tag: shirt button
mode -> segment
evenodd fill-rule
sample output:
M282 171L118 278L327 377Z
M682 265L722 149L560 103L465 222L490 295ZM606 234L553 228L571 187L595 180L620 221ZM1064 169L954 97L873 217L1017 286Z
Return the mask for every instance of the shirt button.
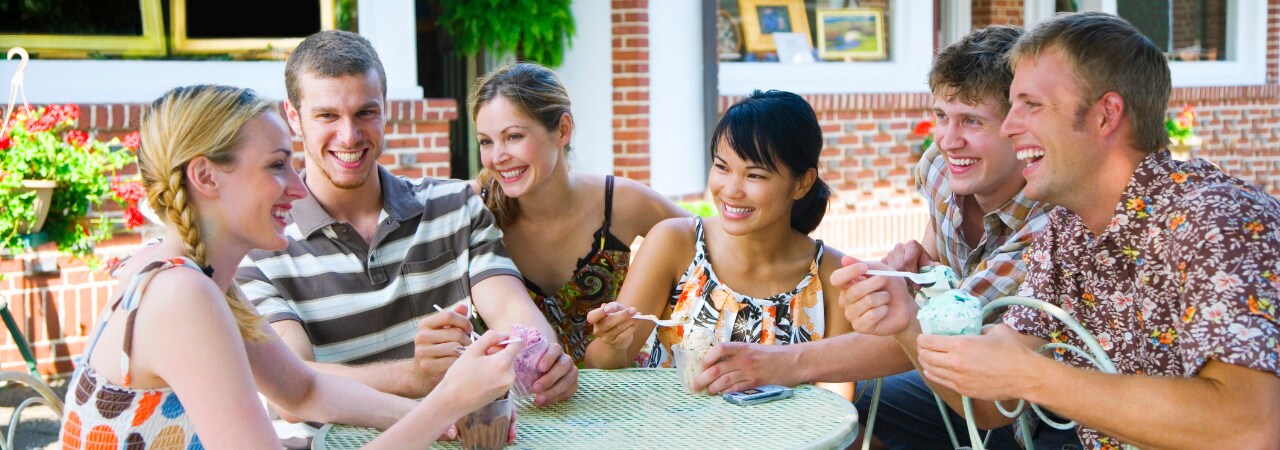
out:
M347 231L346 230L345 226L339 225L337 225L334 227L335 231L336 231L340 233L344 233Z

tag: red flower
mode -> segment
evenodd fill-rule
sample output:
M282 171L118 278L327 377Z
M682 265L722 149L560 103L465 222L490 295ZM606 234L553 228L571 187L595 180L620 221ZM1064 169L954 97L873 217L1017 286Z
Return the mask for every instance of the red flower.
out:
M64 138L66 142L78 147L83 147L84 145L89 139L88 133L82 130L71 130L66 132Z
M128 229L131 229L144 223L145 223L145 218L138 207L136 202L129 202L129 206L124 211L125 224Z
M119 179L114 179L111 183L111 188L117 197L132 203L136 203L145 197L145 190L140 182L135 180L124 182L119 181Z
M35 120L30 122L27 127L28 131L33 133L47 131L52 129L60 122L58 114L46 110L46 113Z
M7 136L0 137L0 150L7 150L13 146L12 140L10 136L6 135Z
M915 126L913 133L921 136L930 134L932 129L934 125L933 121L929 120L925 120L918 122Z
M137 131L133 131L125 136L122 142L123 147L133 150L137 150L140 146L141 142L140 137L140 133Z

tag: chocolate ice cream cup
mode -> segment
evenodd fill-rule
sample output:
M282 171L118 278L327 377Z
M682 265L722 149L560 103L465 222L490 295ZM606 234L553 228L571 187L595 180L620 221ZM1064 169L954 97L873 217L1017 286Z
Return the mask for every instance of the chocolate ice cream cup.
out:
M514 399L504 398L492 402L464 416L457 424L460 445L465 450L489 450L502 449L507 446L512 413L514 406Z

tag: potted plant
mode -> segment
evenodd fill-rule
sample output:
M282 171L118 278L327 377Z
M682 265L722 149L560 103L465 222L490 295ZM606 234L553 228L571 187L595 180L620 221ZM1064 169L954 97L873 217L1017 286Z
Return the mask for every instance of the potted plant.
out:
M1188 161L1192 156L1193 149L1199 147L1203 141L1197 136L1194 129L1195 119L1195 109L1189 105L1184 107L1181 113L1175 119L1167 117L1165 123L1170 139L1169 149L1173 159Z
M126 208L126 225L131 227L141 222L136 202L142 198L141 184L136 181L121 181L117 172L136 161L133 150L137 148L139 139L136 130L122 142L115 138L109 143L98 142L86 132L74 128L80 114L79 106L68 104L39 108L19 107L5 121L0 136L0 247L15 255L27 252L42 241L55 242L59 251L78 257L90 256L95 244L111 235L113 224L105 218L89 220L88 215L94 206L109 198Z

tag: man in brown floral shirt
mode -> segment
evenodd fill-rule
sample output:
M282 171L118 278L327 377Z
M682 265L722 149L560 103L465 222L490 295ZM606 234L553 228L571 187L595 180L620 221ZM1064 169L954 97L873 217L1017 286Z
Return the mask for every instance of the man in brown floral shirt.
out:
M961 410L960 395L989 400L1024 398L1078 422L1080 436L1088 448L1117 448L1121 443L1154 448L1265 448L1280 442L1280 254L1280 201L1203 161L1181 162L1170 160L1163 120L1171 87L1167 60L1160 50L1124 20L1098 12L1059 16L1020 39L1009 56L1015 75L1010 93L1013 106L1001 128L1027 163L1025 192L1031 198L1059 205L1025 254L1029 271L1019 293L1062 307L1096 337L1121 375L1103 374L1072 353L1053 353L1064 365L1033 352L1050 341L1081 345L1083 341L1059 322L1032 308L1012 306L1001 324L987 330L983 336L919 336L913 358L951 408ZM854 281L841 298L856 331L897 336L913 325L916 309L911 300L858 289L865 266L853 265L840 275ZM975 419L982 428L1008 423L990 402L974 401Z

